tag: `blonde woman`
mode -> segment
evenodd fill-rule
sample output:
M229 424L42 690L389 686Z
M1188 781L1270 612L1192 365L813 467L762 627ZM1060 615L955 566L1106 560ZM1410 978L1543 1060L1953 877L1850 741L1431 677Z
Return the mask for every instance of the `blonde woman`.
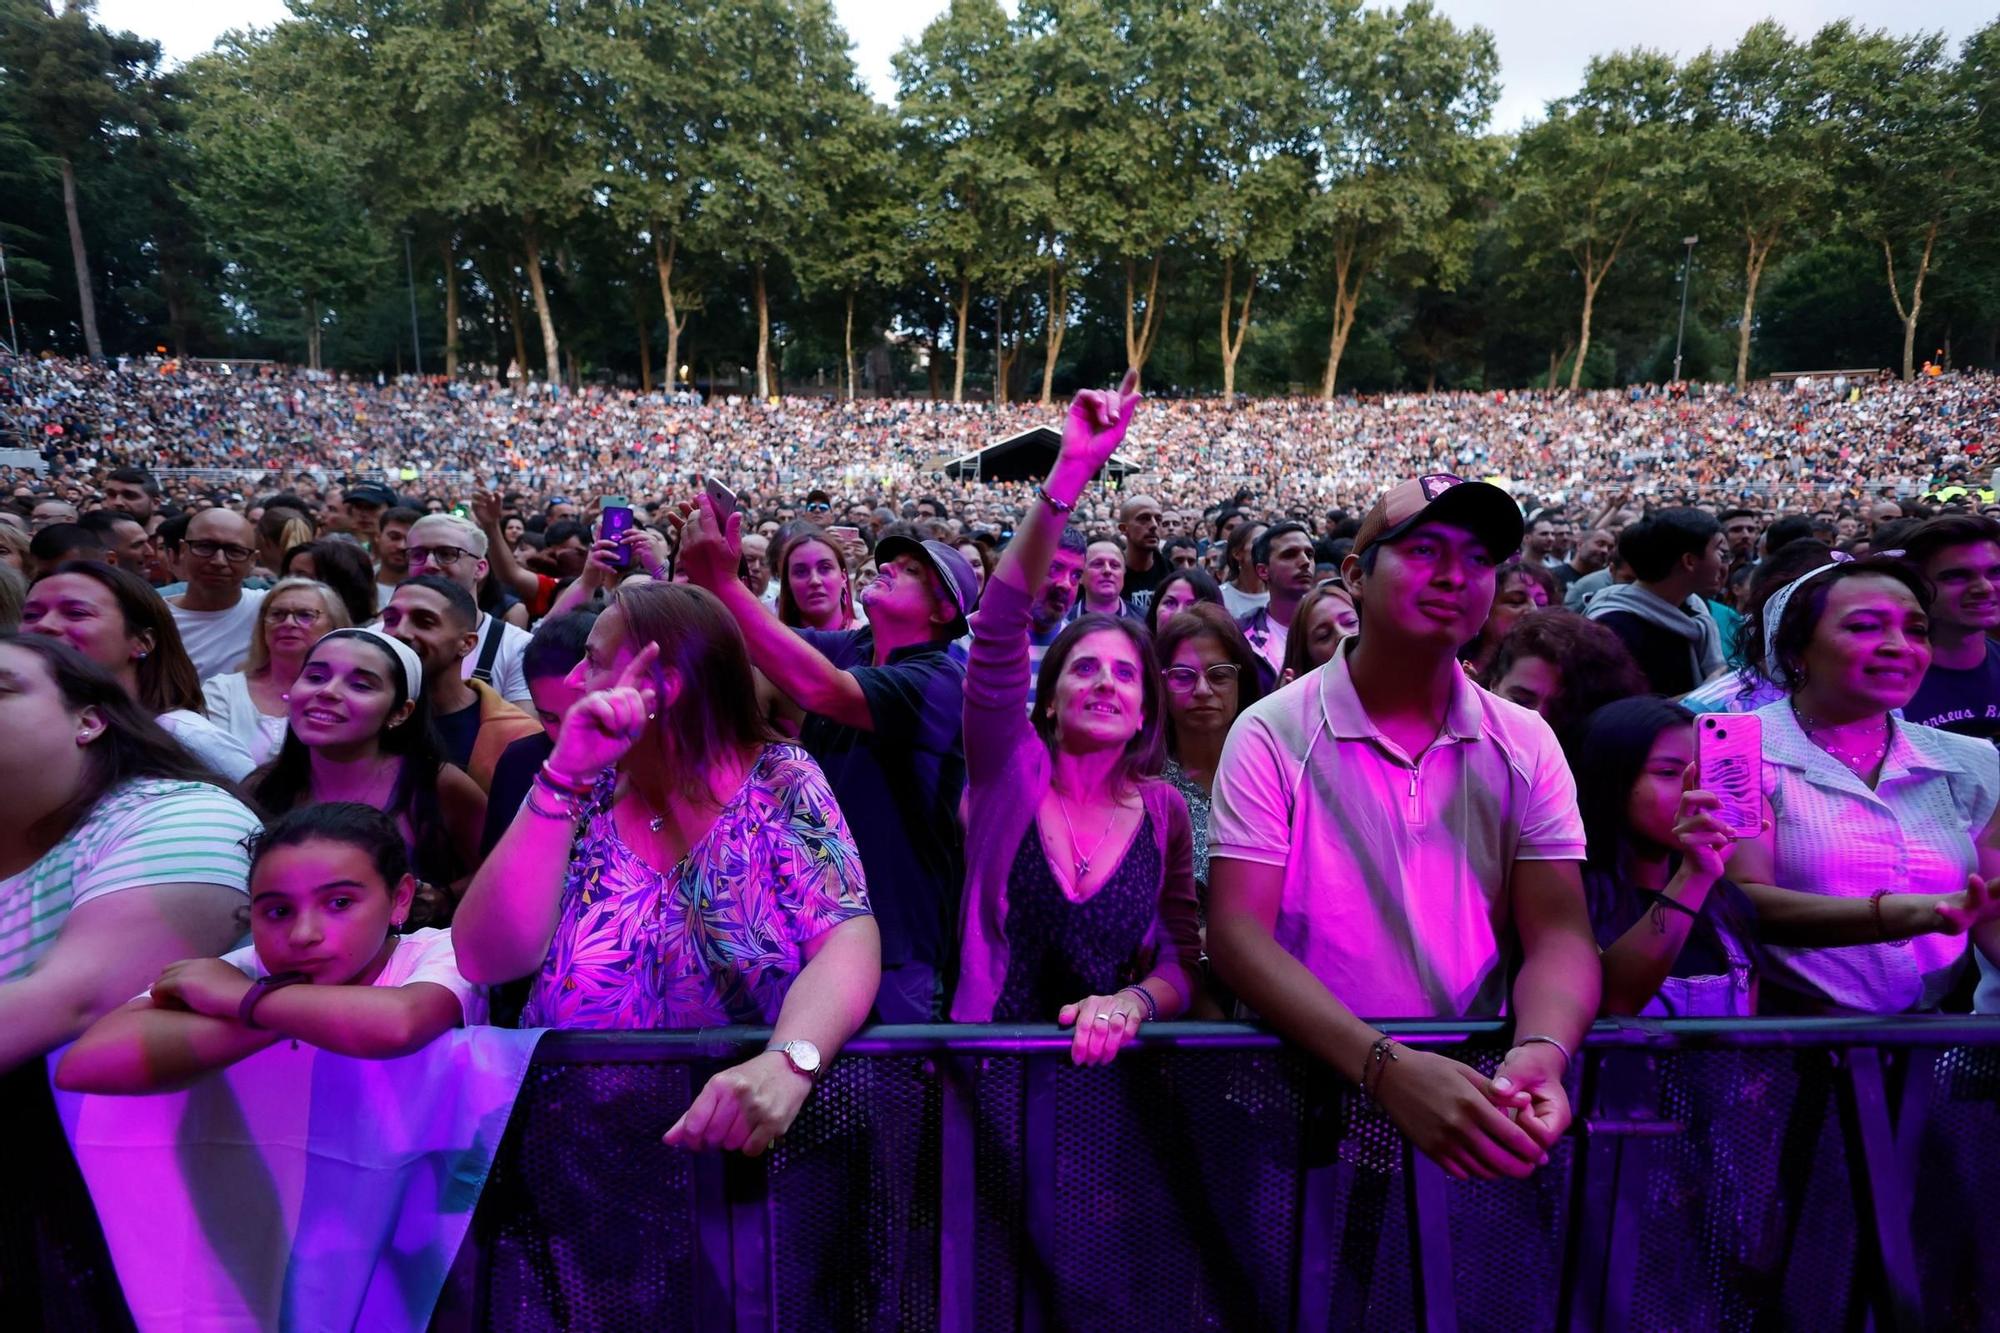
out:
M201 685L209 718L245 746L259 767L273 758L284 740L289 712L286 697L313 645L328 632L351 625L344 602L327 584L294 576L280 581L265 596L253 631L249 653L242 671L214 675Z

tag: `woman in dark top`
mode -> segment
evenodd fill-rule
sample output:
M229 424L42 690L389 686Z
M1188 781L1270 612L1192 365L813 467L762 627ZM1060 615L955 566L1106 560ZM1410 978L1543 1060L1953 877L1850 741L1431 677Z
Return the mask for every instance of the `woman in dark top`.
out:
M1756 913L1747 896L1721 873L1733 842L1688 789L1687 772L1695 757L1694 715L1678 705L1650 696L1610 703L1590 717L1579 750L1576 778L1587 837L1585 881L1593 927L1603 953L1603 1006L1607 1013L1679 1017L1742 1016L1754 1013L1756 989Z

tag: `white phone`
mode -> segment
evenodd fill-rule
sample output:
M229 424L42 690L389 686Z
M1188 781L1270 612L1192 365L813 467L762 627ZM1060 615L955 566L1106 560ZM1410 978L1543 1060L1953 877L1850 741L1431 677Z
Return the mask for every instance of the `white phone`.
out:
M1762 765L1761 720L1753 714L1703 714L1697 724L1697 786L1719 797L1718 816L1737 838L1755 838L1762 829Z

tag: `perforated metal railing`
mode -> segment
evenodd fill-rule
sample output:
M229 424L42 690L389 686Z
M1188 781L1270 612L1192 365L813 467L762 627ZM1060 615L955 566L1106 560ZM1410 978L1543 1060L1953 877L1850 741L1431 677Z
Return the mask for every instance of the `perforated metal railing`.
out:
M1161 1024L1109 1069L1076 1070L1057 1029L939 1027L872 1030L834 1064L782 1145L764 1161L676 1153L659 1140L711 1071L763 1045L763 1033L553 1034L544 1041L434 1326L451 1329L1481 1329L2000 1328L2000 1251L1987 1220L2000 1189L2000 1020L1902 1019L1600 1024L1576 1073L1577 1130L1529 1182L1457 1184L1410 1154L1386 1119L1341 1079L1249 1026ZM50 1192L0 1242L0 1303L76 1327L106 1326L105 1270L80 1246L54 1244L39 1218L65 1211ZM1391 1024L1404 1036L1491 1069L1505 1040L1492 1025Z

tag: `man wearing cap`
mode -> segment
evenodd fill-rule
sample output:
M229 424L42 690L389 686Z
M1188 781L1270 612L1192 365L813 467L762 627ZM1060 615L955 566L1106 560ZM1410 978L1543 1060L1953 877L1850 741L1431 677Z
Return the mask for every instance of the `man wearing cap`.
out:
M409 527L406 552L411 576L437 574L459 584L477 601L480 582L488 571L486 535L473 523L449 514L428 514ZM522 668L522 659L531 636L527 631L481 611L477 623L478 644L461 662L461 676L491 684L505 700L525 710L534 705Z
M965 556L944 542L891 535L874 548L879 573L861 594L869 625L852 631L795 631L783 625L739 580L741 516L720 527L705 495L682 521L679 565L691 582L720 597L744 632L753 665L807 714L799 741L822 767L858 845L882 939L882 981L875 1011L876 1022L928 1022L939 1013L953 922L963 887L963 840L957 813L964 786L962 711L965 668L947 651L977 604L979 580Z
M1528 1175L1571 1120L1562 1077L1599 1004L1601 974L1579 874L1586 846L1573 782L1553 733L1537 715L1477 688L1457 666L1456 651L1483 625L1493 601L1496 565L1519 547L1524 530L1518 508L1498 487L1431 475L1397 484L1368 513L1342 571L1361 608L1361 628L1320 672L1251 706L1231 731L1214 780L1207 945L1219 976L1272 1026L1369 1091L1412 1142L1457 1178ZM1512 1046L1491 1079L1454 1060L1397 1044L1364 1021L1376 1018L1495 1018L1509 1013L1515 1022Z
M372 548L377 536L381 516L385 510L396 507L399 502L395 492L385 485L371 481L348 486L344 489L343 500L349 531L364 544Z

